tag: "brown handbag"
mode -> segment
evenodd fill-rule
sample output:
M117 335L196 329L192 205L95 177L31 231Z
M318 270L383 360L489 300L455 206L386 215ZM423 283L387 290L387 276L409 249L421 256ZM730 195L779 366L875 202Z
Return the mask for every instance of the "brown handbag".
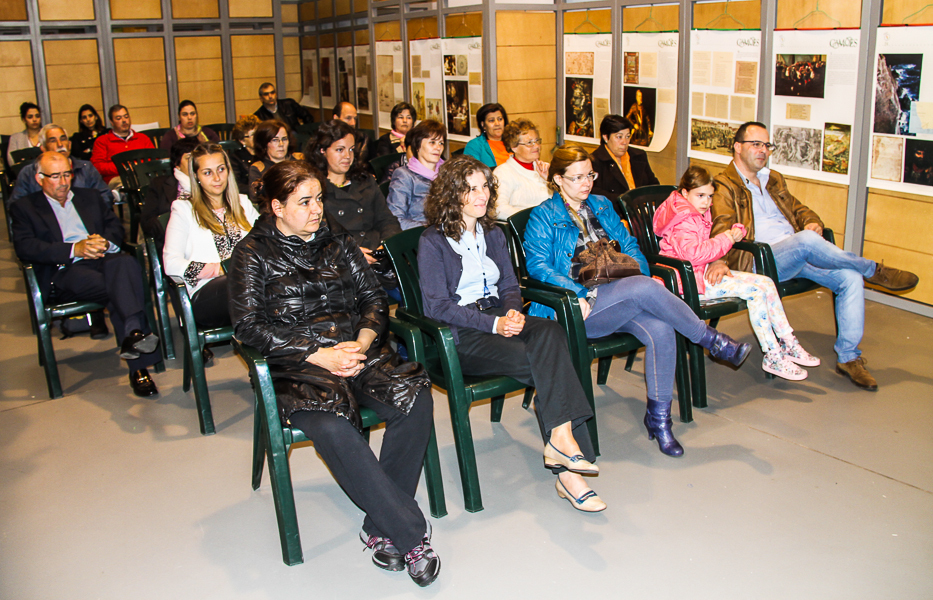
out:
M641 274L640 268L636 260L630 256L621 252L618 242L607 238L602 238L596 241L587 242L585 249L580 252L576 260L581 266L578 275L578 282L588 288L618 279Z

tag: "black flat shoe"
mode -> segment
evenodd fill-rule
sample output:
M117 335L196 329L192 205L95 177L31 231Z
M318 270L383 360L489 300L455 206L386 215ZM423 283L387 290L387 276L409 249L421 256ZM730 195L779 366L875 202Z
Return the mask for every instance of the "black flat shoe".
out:
M127 360L131 360L139 358L141 354L148 354L153 352L159 346L159 337L152 333L144 334L139 330L133 330L123 341L121 347L120 357Z
M132 372L129 376L131 386L135 395L139 397L150 397L159 393L156 385L148 373L147 369L145 368Z
M91 338L95 340L106 339L109 335L109 330L106 324L103 314L98 312L91 313L91 321L89 330Z

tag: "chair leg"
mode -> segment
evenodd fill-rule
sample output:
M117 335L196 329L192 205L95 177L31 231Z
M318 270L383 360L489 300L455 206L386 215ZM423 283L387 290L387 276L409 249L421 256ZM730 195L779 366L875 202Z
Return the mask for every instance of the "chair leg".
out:
M53 399L62 397L63 393L61 385L51 337L51 325L46 318L46 322L38 324L39 355L40 359L40 363L44 368L50 398Z
M503 396L498 396L491 399L490 410L491 408L491 421L496 423L501 422L501 418L504 406L505 395L501 395Z
M202 351L203 346L199 338L197 344L192 346L188 357L191 365L191 378L194 384L194 390L200 425L202 435L213 435L215 431L207 383Z
M703 348L696 344L688 342L690 358L690 371L691 391L693 399L693 406L697 408L706 408L708 404L705 367L705 357Z
M635 361L637 356L638 350L633 350L628 353L626 360L625 369L627 372L631 372Z
M263 436L262 423L262 417L261 401L259 397L260 391L254 391L255 397L254 417L253 446L252 485L253 490L258 489L261 484L266 448L266 441Z
M463 491L465 508L469 512L478 512L483 510L475 453L469 416L469 407L470 403L467 398L463 398L463 394L451 393L453 390L447 390L450 407L451 420Z
M587 421L587 425L593 448L596 456L600 456L599 440L596 416L594 390L590 368L583 368L580 379L582 388L593 413L594 417Z
M681 422L688 423L693 421L691 397L690 393L688 371L688 360L685 339L679 334L676 335L677 351L677 365L675 373L675 379L680 410L680 418Z
M426 451L424 462L424 466L425 482L428 494L430 510L430 514L435 518L442 518L448 514L441 471L435 431L434 425L432 423L431 433Z
M157 307L156 314L161 335L161 345L164 358L172 360L176 358L170 317L168 307L168 303L164 295L156 293Z
M284 561L289 566L302 563L303 558L288 459L288 448L273 448L269 444L268 449L269 470Z
M604 356L606 357L599 358L597 362L597 385L604 385L607 383L613 357L611 356Z
M522 405L523 409L528 409L532 402L535 395L535 387L526 387L524 392L523 403Z

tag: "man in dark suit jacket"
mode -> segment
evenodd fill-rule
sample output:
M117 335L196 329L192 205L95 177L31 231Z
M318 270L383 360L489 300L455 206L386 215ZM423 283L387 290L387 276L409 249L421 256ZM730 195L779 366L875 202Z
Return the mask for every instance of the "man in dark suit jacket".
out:
M96 191L80 188L71 189L72 173L70 160L56 152L46 152L39 157L36 178L42 190L21 199L11 206L14 246L18 257L23 261L33 263L42 295L54 302L88 301L106 305L115 331L123 339L120 356L128 361L131 385L136 395L142 397L156 395L158 391L146 368L160 360L156 351L160 338L149 332L144 312L144 297L142 273L134 257L119 252L124 236L122 224Z
M274 85L270 83L263 83L259 89L259 95L263 105L254 113L261 121L270 120L277 120L287 123L293 132L299 125L313 122L313 117L308 109L289 98L278 99L276 90Z
M651 169L645 151L629 147L629 143L633 126L627 119L618 115L606 115L600 124L601 146L591 154L593 169L598 175L591 193L604 196L612 200L631 189L642 186L659 184L658 180Z

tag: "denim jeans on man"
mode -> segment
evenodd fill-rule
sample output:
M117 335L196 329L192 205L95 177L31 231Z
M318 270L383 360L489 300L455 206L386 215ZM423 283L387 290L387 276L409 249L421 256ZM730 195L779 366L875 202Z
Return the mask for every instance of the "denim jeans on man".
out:
M847 363L859 357L861 352L858 348L864 329L864 278L871 277L877 266L875 262L842 250L812 230L804 230L771 245L780 281L785 281L797 277L809 279L828 288L836 294L835 308L838 332L834 349L837 354L839 363Z

